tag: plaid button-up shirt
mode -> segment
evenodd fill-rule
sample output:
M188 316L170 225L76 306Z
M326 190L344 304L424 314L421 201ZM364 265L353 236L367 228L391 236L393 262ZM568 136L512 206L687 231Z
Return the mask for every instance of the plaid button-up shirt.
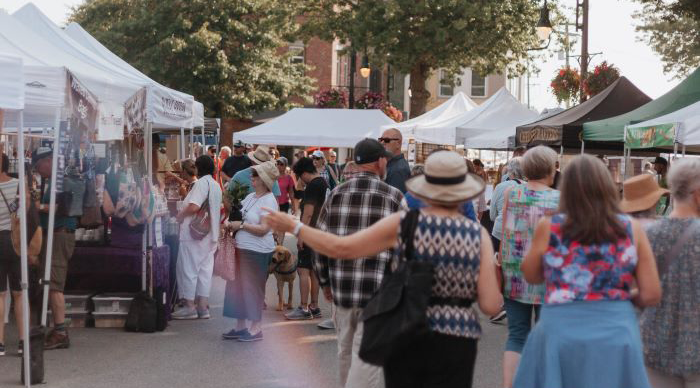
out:
M340 236L346 236L365 229L381 219L401 209L402 193L397 189L383 182L376 174L361 172L331 192L322 209L318 219L317 228ZM364 307L379 287L393 254L393 250L386 250L375 256L352 260L336 260L316 254L314 264L321 286L331 286L334 303L344 308Z

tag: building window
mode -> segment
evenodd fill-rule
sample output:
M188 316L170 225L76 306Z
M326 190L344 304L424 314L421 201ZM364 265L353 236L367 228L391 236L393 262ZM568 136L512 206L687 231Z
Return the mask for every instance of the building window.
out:
M486 78L481 76L478 74L472 71L471 76L471 97L486 97Z
M350 58L348 53L341 54L342 50L338 50L336 66L336 86L341 87L348 87L350 80L350 67L349 62Z
M441 69L439 72L439 97L450 97L454 95L454 87L451 83L447 76L447 72Z
M289 57L289 64L299 64L303 65L305 62L305 50L304 46L302 42L295 42L294 44L290 45L288 50L290 54ZM300 71L300 75L304 76L304 71L302 68Z

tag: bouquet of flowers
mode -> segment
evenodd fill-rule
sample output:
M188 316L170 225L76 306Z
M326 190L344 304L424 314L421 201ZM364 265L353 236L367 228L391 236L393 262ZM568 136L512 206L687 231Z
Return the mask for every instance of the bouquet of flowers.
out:
M617 80L620 76L619 69L612 64L608 65L607 61L603 61L601 64L595 67L593 72L587 75L584 81L583 86L585 94L589 97L591 97L599 93Z
M344 91L336 89L327 89L329 90L322 91L318 93L314 96L315 105L319 108L346 108L348 99Z
M579 96L581 79L578 71L569 67L564 67L558 71L557 75L553 78L550 84L554 95L559 103L566 101L574 101Z
M228 213L230 221L242 221L241 204L242 200L248 195L249 189L248 185L242 184L237 181L231 181L225 188L223 198L224 206Z
M355 102L355 107L358 109L382 109L385 107L386 103L384 99L384 96L380 93L368 91Z
M393 106L392 104L387 102L382 110L388 117L397 122L401 122L403 118L403 116L402 111Z

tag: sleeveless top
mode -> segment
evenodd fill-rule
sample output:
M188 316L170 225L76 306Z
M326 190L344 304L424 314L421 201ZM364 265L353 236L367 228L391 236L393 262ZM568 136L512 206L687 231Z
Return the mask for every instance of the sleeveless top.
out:
M560 192L556 190L531 190L525 185L519 185L513 187L506 195L503 213L503 232L500 250L504 282L504 297L510 299L529 304L539 304L543 303L545 291L545 285L532 285L526 282L520 267L525 255L531 244L537 222L541 217L550 215L555 213L559 203Z
M480 264L481 236L481 225L463 216L445 217L424 214L420 211L414 236L414 250L415 260L429 262L434 265L434 275L430 302L427 311L428 326L431 331L443 334L476 339L480 338L481 330L478 315L474 307L477 301L477 286ZM402 239L399 226L399 248L401 260L405 260L403 253L406 244ZM401 217L402 221L408 213L404 212Z
M556 304L577 301L630 300L632 286L635 280L634 275L638 260L637 252L633 240L631 219L625 215L617 215L627 230L627 236L616 241L590 245L585 245L563 237L562 228L565 216L561 214L552 216L550 240L548 248L543 258L546 287L545 304Z

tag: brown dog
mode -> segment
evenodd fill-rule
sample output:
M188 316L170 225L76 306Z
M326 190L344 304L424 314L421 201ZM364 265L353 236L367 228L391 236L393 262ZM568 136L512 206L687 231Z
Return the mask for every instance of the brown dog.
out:
M273 273L277 281L278 301L276 310L281 311L284 309L292 309L293 284L296 277L296 271L298 258L291 253L286 247L279 245L275 248L269 268L269 273ZM287 283L289 296L286 305L284 302L284 284Z

